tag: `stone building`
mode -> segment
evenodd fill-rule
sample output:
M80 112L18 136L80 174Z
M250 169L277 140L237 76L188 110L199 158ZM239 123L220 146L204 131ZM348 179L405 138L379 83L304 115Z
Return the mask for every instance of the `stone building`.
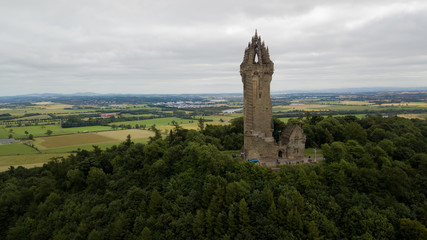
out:
M302 129L301 124L297 125L288 124L282 133L280 141L276 143L272 135L273 131L272 108L272 104L270 96L270 85L274 71L274 63L271 61L268 48L255 31L255 34L245 50L244 59L240 66L240 72L242 79L244 91L244 142L243 151L247 160L256 158L263 161L270 161L286 159L303 159L304 155L305 143L306 137Z

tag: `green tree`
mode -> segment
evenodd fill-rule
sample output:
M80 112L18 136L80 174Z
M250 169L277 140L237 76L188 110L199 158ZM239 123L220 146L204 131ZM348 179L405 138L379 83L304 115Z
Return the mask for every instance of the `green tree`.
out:
M244 198L242 198L239 203L238 207L239 211L239 219L240 225L242 228L246 228L249 226L250 222L249 213L249 209L246 202Z
M101 191L105 189L106 185L107 177L103 170L103 169L95 167L91 167L87 177L86 182L88 186L89 189L93 191Z
M323 154L327 162L337 162L346 157L347 151L345 144L341 142L334 142L330 145L326 144L322 145Z
M345 139L348 140L355 140L359 142L361 144L365 144L367 140L367 135L366 131L357 123L355 122L351 122L345 126L344 131Z
M159 129L157 129L155 124L153 125L149 128L153 131L155 135L151 137L151 136L149 137L150 141L149 141L150 143L160 139L162 138L161 135L161 133Z
M273 118L273 136L276 142L278 142L280 139L281 135L283 131L286 126L286 124L284 122L277 118Z
M53 131L49 129L48 129L45 134L49 136L53 133Z
M407 218L401 218L403 219L399 219L400 227L399 236L400 234L400 239L407 240L418 240L427 239L427 229L423 224L416 220L412 220Z
M204 128L205 128L204 123L204 119L203 118L199 118L198 122L198 126L200 131L203 132Z
M146 227L142 230L141 235L141 239L146 240L151 240L152 238L152 234L151 230L147 227Z
M197 210L192 227L194 236L195 236L200 239L204 236L205 230L205 220L204 213L201 209Z
M154 189L152 192L150 199L150 201L148 207L148 212L150 216L157 216L161 211L163 198L157 190L158 189Z
M105 239L102 233L98 231L95 229L93 229L89 234L87 239L90 240L100 240Z

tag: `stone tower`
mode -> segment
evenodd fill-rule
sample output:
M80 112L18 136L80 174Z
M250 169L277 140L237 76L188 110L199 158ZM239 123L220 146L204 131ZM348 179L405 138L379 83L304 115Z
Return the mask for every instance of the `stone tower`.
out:
M270 85L274 69L274 63L270 60L269 51L255 31L255 34L245 50L244 59L240 66L240 72L244 88L244 148L247 158L260 158L260 152L256 149L259 144L257 138L261 138L266 142L274 143L274 140L272 136L272 105L270 95Z
M244 142L243 151L247 160L255 158L264 160L285 159L295 159L303 157L305 144L305 135L302 130L301 126L287 126L286 136L282 134L280 142L276 144L272 134L273 130L272 109L272 104L270 96L270 85L274 71L274 64L270 59L268 47L262 42L256 31L255 34L245 50L244 59L240 66L240 72L242 79L244 91ZM291 152L287 145L282 145L282 141L284 143L297 142L296 150L293 148ZM298 139L298 141L293 141L293 139ZM299 154L293 154L294 152Z

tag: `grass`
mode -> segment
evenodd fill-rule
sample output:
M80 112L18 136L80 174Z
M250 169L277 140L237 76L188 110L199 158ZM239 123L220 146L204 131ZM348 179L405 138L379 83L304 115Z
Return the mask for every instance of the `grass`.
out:
M278 106L274 106L273 108L273 112L285 112L295 110L300 110L315 111L324 110L328 109L329 105L313 104L306 104L302 105L292 105Z
M277 118L280 120L285 123L287 123L290 118Z
M65 157L69 155L68 153L66 154L63 153L45 154L38 153L36 154L17 155L13 156L0 156L0 172L8 170L10 166L19 167L17 166L22 166L28 168L39 166L41 166L53 158L58 157Z
M140 125L144 125L144 123L147 127L147 128L155 124L157 126L163 126L172 125L172 121L174 121L178 123L179 124L190 123L194 121L195 122L197 122L197 120L184 119L175 117L169 117L165 118L160 118L148 119L137 121L128 121L120 122L110 123L110 125L121 125L121 124L134 126L139 123Z
M6 113L10 113L12 115L17 116L21 116L27 113L32 113L51 114L49 113L56 114L62 114L66 113L71 114L78 114L90 112L95 112L99 109L64 109L52 108L48 109L43 107L36 106L31 107L7 109L0 110L0 114Z
M364 114L345 114L343 115L333 115L333 117L337 117L350 116L355 116L360 119L361 118L362 118L366 115ZM290 118L277 118L280 120L285 123L287 123ZM327 115L322 115L323 117L327 117ZM293 118L296 119L296 118L297 117Z
M374 103L371 103L367 101L336 101L338 102L333 102L333 104L351 105L365 106L370 105L374 105Z
M333 102L324 102L323 104L315 103L309 103L301 105L293 105L273 106L273 112L275 113L292 111L297 110L302 110L315 112L316 111L324 111L333 110L337 111L342 110L364 111L368 110L372 110L383 111L389 109L405 109L410 110L423 108L427 108L427 103L420 102L398 103L393 103L381 104L381 105L363 101L335 101Z
M117 140L112 138L100 135L95 133L83 133L81 134L76 134L60 136L47 137L37 138L34 144L40 149L47 149L63 147L70 146L75 146L89 144L95 144L105 142L111 142Z
M197 120L202 117L203 118L207 120L211 120L215 122L220 122L221 118L224 121L230 121L236 118L241 117L244 115L242 114L224 114L220 115L216 115L204 116L200 116L196 117L197 119ZM208 124L211 122L205 122Z
M84 127L66 128L62 128L58 125L45 125L43 126L32 126L14 127L8 128L0 127L0 139L4 139L8 138L9 134L12 134L14 138L18 139L27 138L25 131L27 131L35 137L40 137L47 136L46 131L51 129L52 133L52 136L59 135L63 135L72 134L85 131L91 132L108 131L113 129L109 126L90 126ZM9 131L12 130L12 132Z
M0 145L0 156L15 155L29 154L33 153L37 153L37 151L33 148L31 148L31 147L21 143L11 143L13 144L8 144Z
M311 156L312 159L314 159L315 153L314 148L306 148L305 151L305 156L307 157ZM322 149L317 149L316 153L316 157L319 158L319 157L323 157Z
M67 153L75 151L79 150L77 149L84 150L92 150L94 145L98 146L99 148L104 149L109 148L115 145L117 145L123 142L124 141L114 141L116 142L98 143L94 144L90 144L74 146L69 146L58 148L43 150L42 149L42 153ZM132 138L132 142L137 143L141 143L145 144L148 143L148 139L139 139L133 140Z

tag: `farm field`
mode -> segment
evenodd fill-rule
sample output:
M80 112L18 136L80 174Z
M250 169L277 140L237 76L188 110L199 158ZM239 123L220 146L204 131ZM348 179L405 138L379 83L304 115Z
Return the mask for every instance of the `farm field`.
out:
M39 166L41 166L45 163L47 162L51 159L57 157L65 157L69 155L69 153L62 153L44 154L39 153L35 154L18 155L12 156L0 156L0 172L5 171L6 171L12 166L16 167L21 166L28 168Z
M425 114L400 114L397 116L410 119L420 119L427 120L427 113L423 113Z
M95 133L84 133L80 134L76 134L60 136L46 137L36 138L35 145L41 150L53 148L57 148L67 146L75 146L89 144L93 144L105 142L111 142L116 140L116 139L99 135Z
M155 135L152 131L135 129L129 129L127 130L110 131L95 133L98 135L110 138L121 141L125 141L128 135L130 135L132 140L145 138L149 139L148 138Z
M129 125L133 127L137 124L142 125L146 125L147 128L152 127L150 126L156 125L156 128L162 131L168 131L174 128L172 121L177 122L180 126L186 129L198 129L198 117L195 119L185 119L173 117L168 117L166 118L161 118L149 119L137 121L133 121L115 122L110 124L110 126L114 125L118 126L119 125ZM204 119L209 120L213 120L205 122L205 124L222 125L229 124L229 121L235 118L242 116L242 114L230 114L226 115L219 115L203 116ZM220 122L220 119L223 119L224 122Z
M365 114L347 114L345 115L332 115L333 117L337 117L350 116L348 115L354 116L360 119L361 118L365 116ZM287 123L290 118L277 118L280 120L285 123ZM327 117L327 115L326 115L322 115L320 116Z
M145 117L158 117L158 115L152 114L139 114L135 115L131 114L123 114L120 116L125 117L142 117L140 118Z
M355 106L360 105L372 105L376 104L368 101L337 101L335 102L331 102L331 104L348 105L357 105Z
M45 125L41 126L32 126L14 127L8 128L0 127L0 139L8 138L9 134L12 134L14 138L28 138L24 131L28 131L28 133L33 135L34 137L38 137L47 136L46 131L51 129L52 133L52 136L59 135L73 134L85 131L91 132L108 131L113 129L109 126L90 126L84 127L66 128L62 128L58 125Z
M326 111L330 110L337 111L348 111L350 110L355 111L359 111L374 110L383 111L389 109L405 109L410 110L424 108L427 112L427 103L419 102L397 103L388 103L378 104L362 101L337 101L335 102L325 102L321 104L317 103L302 103L291 105L273 106L273 113L287 112L292 111L313 111L311 112L320 111Z
M15 155L29 154L34 153L39 153L35 149L22 143L13 143L9 144L4 144L0 145L0 156Z
M72 146L69 146L44 150L41 150L42 153L47 153L45 154L52 153L68 153L76 151L80 149L81 150L88 150L88 151L92 150L94 145L98 146L99 148L104 149L109 148L115 145L118 145L124 141L115 141L113 142L107 142L103 143L91 144ZM149 139L132 139L132 142L145 144L147 143Z
M396 106L413 107L420 107L427 108L427 102L404 102L402 103L385 103L381 105L384 106Z
M203 116L197 117L195 118L199 118L201 117L207 120L211 120L215 122L220 122L221 119L226 122L228 122L236 118L242 117L243 115L244 114L234 113L232 114L225 114L217 115ZM208 124L211 122L205 122Z
M37 102L32 104L39 106L42 109L59 109L72 108L73 106L74 105L67 104L55 103L50 101L48 102Z
M113 142L117 144L121 142L125 141L127 136L131 134L132 141L139 139L147 139L155 134L153 132L146 130L132 129L127 130L121 130L104 132L96 133L85 133L68 135L47 137L36 138L35 142L35 146L41 151L46 151L61 148L61 151L63 151L67 148L68 149L74 150L83 145L90 145L88 146L96 145L104 143L109 143Z
M340 110L348 110L359 111L377 109L381 108L380 106L376 106L370 105L371 106L353 105L349 105L331 104L327 104L323 105L319 104L309 104L307 105L294 105L278 106L274 106L273 109L273 113L285 112L294 111L309 111L313 112L320 111L326 111L331 110L335 111Z
M18 116L31 113L52 114L69 114L96 112L96 109L68 109L52 108L48 109L43 107L24 107L22 108L6 109L0 110L0 114L6 113L10 113L11 115Z
M162 126L172 125L172 121L174 121L178 123L179 124L184 124L188 123L197 122L197 120L184 119L175 117L167 117L165 118L160 118L148 119L137 121L132 121L116 122L108 124L111 125L121 125L121 124L134 126L137 124L142 125L146 125L147 128L153 126L151 125Z

